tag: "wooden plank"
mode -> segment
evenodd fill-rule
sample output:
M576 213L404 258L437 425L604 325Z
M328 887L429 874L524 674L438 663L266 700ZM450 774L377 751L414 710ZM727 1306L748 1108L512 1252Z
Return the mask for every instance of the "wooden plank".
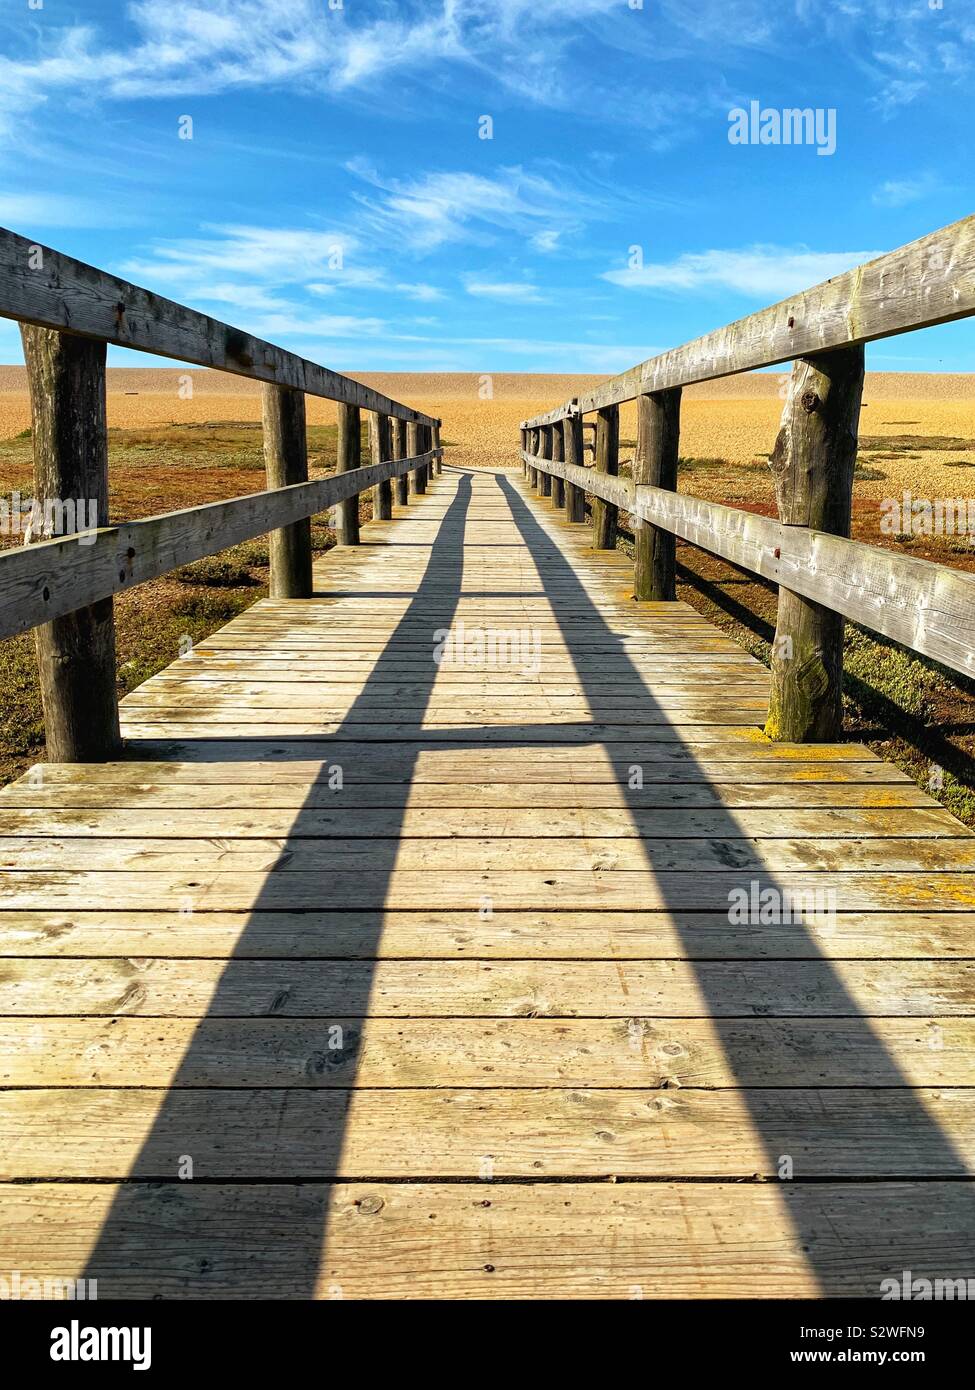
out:
M517 787L510 787L505 807L478 809L450 807L421 808L411 801L407 806L367 809L325 804L327 809L309 809L297 799L290 810L241 804L214 809L211 798L200 798L209 814L194 825L182 811L197 803L196 787L178 809L167 809L156 794L144 795L123 809L116 809L110 794L103 807L89 811L64 808L57 793L28 809L12 809L0 798L0 843L6 860L16 856L15 837L31 837L35 846L46 836L56 839L97 836L114 841L177 838L186 846L196 840L230 841L244 849L254 840L278 843L307 839L372 840L378 838L552 840L625 838L676 841L707 839L730 843L734 837L760 841L763 853L767 842L809 838L819 845L839 839L857 856L864 843L898 836L909 844L927 836L937 840L937 848L945 855L975 839L948 811L905 806L897 809L780 809L772 810L629 808L622 799L620 808L568 808L563 787L543 818L536 807L521 807Z
M88 533L84 545L72 536L0 553L0 637L14 635L240 542L291 525L376 485L383 478L399 477L416 465L416 459L401 459L301 484L208 504Z
M406 872L538 872L624 874L646 872L725 874L730 870L758 876L794 872L839 874L855 868L855 873L964 873L975 871L975 836L963 831L956 839L950 833L925 837L883 835L845 839L810 835L794 839L729 837L727 824L715 837L695 838L616 836L499 836L411 837L405 834L383 837L351 836L349 822L337 838L216 837L138 836L134 826L125 838L100 834L60 837L53 834L0 837L0 870L10 873L73 870L176 873L319 874L383 871L395 862L397 876ZM840 881L830 880L838 896L845 891Z
M779 1179L778 1155L771 1155L762 1135L775 1130L788 1137L795 1179L964 1178L975 1163L975 1095L969 1090L846 1090L682 1091L543 1088L496 1090L446 1088L342 1091L93 1089L0 1092L0 1179L171 1180L175 1157L193 1134L194 1179L257 1181L288 1172L316 1181L369 1175L405 1180L431 1177L502 1180L552 1178Z
M578 400L523 422L523 426L540 426L566 417L575 407L584 414L636 398L641 392L658 391L762 368L812 354L864 343L975 314L975 216L968 216L896 250L693 341L641 363L606 382Z
M135 1076L140 1087L207 1086L305 1088L388 1087L578 1087L663 1088L965 1086L975 1083L975 1019L960 1017L931 1018L727 1019L718 1026L708 1019L413 1019L406 1028L402 1019L238 1019L168 1019L116 1016L100 1018L9 1018L0 1020L0 1085L18 1087L130 1086Z
M891 1017L975 1015L975 963L968 961L742 961L727 962L639 961L319 961L215 961L117 958L94 961L7 960L0 975L0 1014L10 1018L73 1015L196 1018L403 1018L703 1018L884 1016Z
M590 959L709 959L786 960L811 956L827 959L952 959L970 957L975 912L839 912L830 920L806 921L799 932L793 923L753 923L731 926L726 912L698 913L676 910L579 911L565 913L530 910L493 912L490 917L459 910L408 912L324 911L180 912L176 904L165 910L10 910L0 912L0 957L124 957L274 959Z
M55 910L98 908L110 901L117 910L158 909L183 902L189 910L320 910L323 906L380 911L460 908L473 914L487 909L624 909L636 903L649 910L728 911L732 892L770 889L812 906L804 910L828 912L831 889L846 911L975 910L975 875L972 871L927 873L846 871L840 884L815 872L778 871L762 875L754 869L701 873L661 870L600 872L596 870L395 870L392 855L383 863L374 855L369 876L360 869L336 870L325 881L319 871L270 872L243 871L226 862L224 872L138 869L130 872L92 869L7 872L0 884L0 908Z
M64 330L108 343L272 383L408 420L433 424L433 418L409 408L364 385L189 308L9 231L0 227L0 316L51 329Z
M346 1185L38 1184L3 1187L0 1253L5 1268L25 1268L41 1280L84 1271L92 1249L101 1297L257 1298L262 1297L345 1299L535 1299L818 1297L825 1287L836 1296L876 1298L892 1270L934 1279L962 1268L970 1247L970 1190L959 1183L791 1184L574 1184L569 1196L563 1187L532 1184L391 1184L363 1181ZM275 1231L254 1261L254 1231Z
M239 823L256 814L271 833L278 814L290 823L288 834L302 834L302 826L316 827L347 819L350 812L362 813L361 824L370 824L376 812L401 815L408 809L412 827L426 825L425 809L436 811L431 818L438 825L452 822L451 812L461 811L469 824L477 824L476 815L498 810L516 829L524 809L538 826L538 810L562 812L564 825L574 809L612 809L640 826L635 817L649 817L655 812L679 825L687 811L717 812L725 826L740 824L738 817L753 810L778 810L797 831L807 811L815 810L828 821L833 808L869 817L878 809L933 808L932 799L912 782L786 781L776 776L734 786L713 778L685 783L647 778L645 787L633 790L620 781L414 782L372 781L348 782L340 789L293 782L252 783L176 782L171 785L142 781L85 786L65 783L37 787L24 782L0 790L0 824L6 833L16 833L32 824L20 815L36 816L56 834L84 833L101 823L136 826L149 811L164 825L168 811L212 811L214 828L231 823L220 818L226 813ZM911 829L922 835L928 822L923 821ZM178 817L186 831L186 816Z
M116 956L205 957L219 954L219 944L236 959L347 958L546 959L550 956L570 959L773 959L810 955L856 959L914 959L965 956L972 919L971 913L915 910L837 911L834 916L808 917L798 932L792 922L729 923L727 910L688 911L681 908L580 910L561 916L542 909L501 909L473 920L465 909L439 909L376 912L354 909L293 911L261 907L252 913L204 909L187 912L176 902L161 909L25 909L0 912L0 939L8 956ZM559 944L558 951L546 949L548 940Z
M668 529L683 539L835 611L963 674L975 675L975 577L961 570L802 527L785 526L773 519L683 494L645 486L636 487L623 478L608 483L590 471L583 486L653 524ZM566 469L547 460L546 467Z

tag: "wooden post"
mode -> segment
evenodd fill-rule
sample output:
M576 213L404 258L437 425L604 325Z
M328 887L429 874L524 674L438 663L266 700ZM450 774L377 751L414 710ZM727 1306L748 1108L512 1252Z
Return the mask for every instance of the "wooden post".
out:
M266 476L269 489L308 481L305 401L304 394L296 388L265 384L262 389L262 406ZM310 598L313 589L312 574L311 521L310 517L269 533L270 575L269 591L271 598Z
M780 519L784 525L806 527L845 537L850 535L853 477L864 375L864 348L855 346L796 360L779 432L771 460ZM773 739L794 742L835 741L842 732L843 616L780 586L776 630L771 662L772 678L766 734Z
M555 423L552 429L552 455L553 461L564 461L565 455L563 426L561 421ZM565 507L565 484L563 478L552 475L552 501L554 506L560 508Z
M398 417L394 417L392 421L392 436L393 450L392 457L397 460L408 457L406 441L406 421ZM395 478L396 503L404 506L408 504L409 494L408 475L404 473Z
M637 442L633 463L633 482L676 491L679 443L681 387L637 396ZM672 601L676 598L675 577L676 542L674 534L634 517L634 598L647 601Z
M552 459L552 436L555 429L551 426L540 429L540 439L539 456L544 459ZM539 470L539 489L540 495L550 497L552 490L552 474Z
M442 420L438 419L432 428L431 435L431 447L435 449L441 449L441 434ZM443 463L442 456L437 456L435 467L437 475L442 475L443 469Z
M390 416L380 412L370 412L370 434L372 449L372 460L375 465L391 458L391 443ZM390 520L392 516L392 480L385 479L373 488L373 520Z
M564 419L564 437L565 461L582 467L584 460L583 443L583 417L577 413ZM573 523L583 523L585 519L585 490L573 483L566 483L565 500L567 520ZM574 398L573 407L578 402Z
M594 469L602 474L614 476L618 474L619 423L619 407L613 404L598 411L596 424ZM593 545L595 549L615 550L617 538L618 508L614 505L594 496L592 503L593 531Z
M415 457L423 452L423 426L411 421L407 426L407 448L409 457ZM414 489L417 494L423 494L426 490L425 466L418 466L414 471Z
M36 530L33 518L26 540L31 543L108 525L108 457L105 394L106 344L34 326L21 325L32 411L34 458L34 499L42 519ZM116 657L113 600L109 597L58 618L34 630L46 735L47 759L51 762L92 762L116 757L121 750L116 681Z
M521 446L522 453L526 453L528 449L528 431L523 425L520 430ZM523 476L527 478L528 464L522 457L521 464L523 472Z
M361 420L359 407L342 403L338 403L338 436L336 473L344 473L361 467ZM359 496L356 495L341 502L338 508L339 516L337 529L340 542L345 545L358 545L360 540L359 527Z

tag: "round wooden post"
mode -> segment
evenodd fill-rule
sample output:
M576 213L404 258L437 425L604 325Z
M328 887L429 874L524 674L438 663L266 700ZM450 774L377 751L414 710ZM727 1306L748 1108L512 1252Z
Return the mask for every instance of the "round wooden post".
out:
M306 482L308 478L305 402L303 392L292 387L263 384L262 407L265 463L268 488L275 488ZM310 597L313 590L312 572L311 521L310 516L269 533L270 576L269 591L271 597L301 599Z
M423 452L423 426L411 421L407 426L407 448L409 457L415 457ZM417 494L423 494L426 490L426 483L425 466L421 465L414 469L414 489Z
M582 467L584 463L583 436L583 417L576 412L564 420L564 436L565 462ZM565 494L565 501L567 520L573 523L583 523L585 519L585 490L573 483L566 483ZM576 406L578 402L574 399L571 405Z
M441 449L441 434L442 420L438 419L432 428L431 433L431 448L436 449ZM438 455L435 464L435 470L437 475L441 475L443 470L443 463L442 456Z
M34 455L34 496L42 523L36 528L33 518L27 540L32 543L108 525L108 459L105 392L106 344L24 324L21 329L31 402ZM47 759L52 762L92 762L116 757L121 750L116 679L116 657L113 600L108 598L78 609L34 630L46 735Z
M348 472L361 467L361 420L359 407L342 403L338 403L338 436L336 473ZM358 545L360 540L359 527L359 497L357 495L340 502L338 509L338 534L340 542L345 545Z
M549 426L540 428L539 456L543 459L552 459L552 437L555 427ZM552 474L539 470L539 491L542 496L550 497L552 490Z
M394 417L391 422L392 426L392 458L398 460L408 457L406 439L406 421L398 417ZM404 506L408 504L409 492L408 475L404 473L395 478L395 491L397 504Z
M596 422L595 451L594 469L598 472L611 476L618 475L619 419L619 407L613 404L598 411ZM594 496L592 503L593 531L593 546L597 549L615 550L617 539L618 507Z
M379 412L370 412L370 435L372 460L375 465L391 459L391 436L389 415ZM392 519L392 480L385 479L373 488L373 519L379 521Z
M677 486L681 391L680 387L637 396L637 442L633 464L633 479L636 484L650 485L674 491ZM634 598L648 601L672 601L676 598L675 575L676 542L674 534L634 517Z
M780 519L785 526L806 527L845 537L850 535L853 478L864 375L864 348L855 346L796 360L779 432L771 460ZM771 662L772 678L766 734L773 739L794 742L835 741L842 732L843 616L780 586L776 630Z
M565 458L564 435L563 422L557 421L552 428L552 457L553 461L563 462ZM565 484L563 478L552 475L552 501L554 506L560 508L565 507Z

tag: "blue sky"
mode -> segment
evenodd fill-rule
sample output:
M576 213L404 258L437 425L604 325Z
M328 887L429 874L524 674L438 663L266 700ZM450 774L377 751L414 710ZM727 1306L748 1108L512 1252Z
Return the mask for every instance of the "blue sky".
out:
M970 213L975 4L968 0L637 0L144 0L6 0L0 23L0 223L342 370L616 371ZM836 153L822 155L814 144L732 145L728 112L756 101L763 107L835 110ZM964 322L874 345L867 359L873 369L975 371L975 328ZM0 320L0 361L21 361L16 325ZM119 365L148 360L118 350Z

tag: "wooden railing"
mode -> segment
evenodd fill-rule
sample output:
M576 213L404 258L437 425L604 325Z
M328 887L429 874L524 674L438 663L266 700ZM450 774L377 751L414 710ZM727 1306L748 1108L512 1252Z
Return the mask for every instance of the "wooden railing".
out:
M408 503L410 473L417 492L424 492L432 469L441 470L440 421L361 384L242 331L0 228L0 316L20 321L32 407L37 515L53 502L60 517L94 508L98 528L50 537L28 534L29 545L0 553L0 638L35 628L49 760L88 761L112 756L120 750L112 595L248 539L269 533L271 596L301 599L312 595L311 516L338 505L338 535L344 544L358 543L358 495L372 488L374 518L391 519L395 479L399 504ZM106 414L106 345L113 344L262 381L264 444L268 491L109 527L109 483ZM336 474L309 482L304 395L337 401L339 421ZM361 466L361 415L370 411L371 465Z
M675 537L679 537L780 585L767 733L793 742L835 739L841 731L843 619L850 619L967 676L975 676L975 575L850 540L853 478L864 375L864 343L975 314L975 217L969 217L856 269L646 362L604 383L589 395L522 422L522 456L529 481L567 510L569 521L584 521L586 492L593 498L594 545L615 549L619 508L632 515L635 540L634 597L666 601L675 598ZM779 521L676 492L682 386L791 361L795 362L772 462ZM637 402L637 440L630 480L618 477L619 404ZM584 468L584 415L596 411L594 465Z

